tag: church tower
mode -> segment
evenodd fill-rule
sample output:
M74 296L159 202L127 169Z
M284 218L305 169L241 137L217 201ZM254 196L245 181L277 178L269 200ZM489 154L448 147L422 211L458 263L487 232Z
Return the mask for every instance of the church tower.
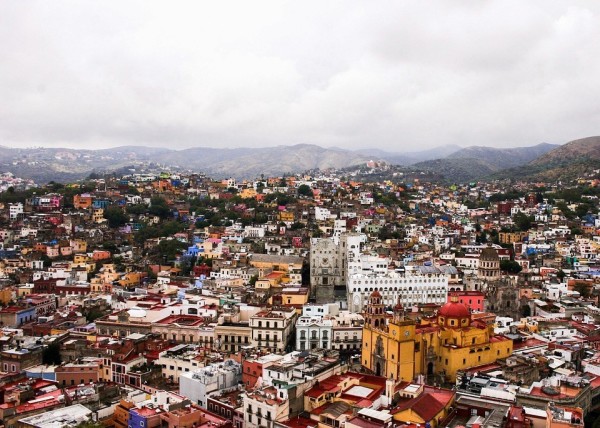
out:
M387 330L385 308L382 297L379 291L375 289L370 296L366 310L364 314L365 324L370 326L371 328L383 330Z
M381 293L377 289L370 295L367 305L363 314L365 321L363 329L362 365L375 374L390 379L404 381L412 381L415 374L415 321L404 318L402 305L395 305L393 316L386 313Z

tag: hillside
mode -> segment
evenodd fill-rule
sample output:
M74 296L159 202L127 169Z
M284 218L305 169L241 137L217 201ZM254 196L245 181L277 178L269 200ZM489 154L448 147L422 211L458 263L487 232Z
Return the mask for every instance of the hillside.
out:
M571 141L549 152L533 161L532 164L537 165L545 165L560 162L569 162L586 159L593 160L600 160L600 136L595 136Z
M291 146L282 146L263 148L211 149L207 148L196 148L170 152L161 156L161 162L182 169L200 171L216 177L222 177L233 176L239 178L254 178L263 174L267 176L300 172L312 169L341 168L347 166L356 165L368 161L370 157L345 150L323 148L315 145L302 144Z
M447 158L456 159L470 159L468 158L478 159L488 163L497 170L514 167L528 163L555 149L560 146L544 143L533 146L510 148L495 148L479 146L471 146L457 151L449 155Z
M413 165L412 167L436 174L437 176L441 176L443 181L450 183L463 183L484 178L497 171L497 167L483 160L475 158L445 158L422 162Z
M417 163L446 157L462 149L460 146L454 145L444 145L421 151L395 152L389 152L377 149L366 149L356 150L356 153L364 154L364 155L369 156L373 159L379 159L394 165L399 165L403 166L412 165Z
M307 144L302 145L255 148L218 149L201 147L182 150L129 146L98 150L40 148L26 149L14 149L1 147L0 171L9 171L20 177L33 179L40 184L50 181L70 181L83 178L94 172L109 172L124 168L143 170L150 166L154 169L171 169L200 172L219 178L232 176L238 178L254 178L262 175L279 175L315 169L340 168L359 164L368 161L371 157L340 149L330 149Z
M501 171L491 177L494 178L503 178L510 177L523 180L532 180L549 181L562 180L562 181L575 179L600 168L600 137L596 136L575 140L559 147L522 166Z
M83 178L94 172L100 173L115 171L159 171L165 169L205 173L216 178L233 177L240 179L267 176L275 176L312 170L339 169L363 164L369 160L382 160L391 164L399 165L402 159L407 174L418 171L438 180L449 182L463 182L511 177L517 179L550 180L575 178L600 166L600 137L590 137L559 146L544 144L528 147L501 149L476 146L461 148L454 146L445 146L418 152L395 153L376 149L370 150L353 151L337 148L325 148L310 144L257 148L213 148L199 147L181 150L136 146L127 146L98 150L47 148L16 149L0 146L0 172L9 171L20 177L32 179L39 183L51 181L70 181ZM447 154L445 158L414 162L420 159Z

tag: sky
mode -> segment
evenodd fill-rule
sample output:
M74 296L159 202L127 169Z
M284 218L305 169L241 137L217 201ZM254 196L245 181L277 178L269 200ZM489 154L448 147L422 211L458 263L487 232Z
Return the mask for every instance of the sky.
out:
M500 147L527 146L543 142L560 143L600 133L600 3L596 1L559 0L323 1L150 1L20 0L0 2L0 145L12 147L38 146L88 148L134 145L176 148L201 147L260 147L306 143L355 149L374 148L397 152L421 150L448 144Z

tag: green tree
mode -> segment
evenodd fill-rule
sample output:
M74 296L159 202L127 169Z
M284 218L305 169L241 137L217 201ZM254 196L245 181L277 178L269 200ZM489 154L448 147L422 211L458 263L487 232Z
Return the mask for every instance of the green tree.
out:
M44 349L42 353L42 363L48 365L59 365L62 361L60 353L60 346L57 342L53 342Z
M103 215L105 219L107 219L111 228L115 228L120 227L126 224L129 220L128 216L126 215L120 207L112 206L105 209Z
M313 193L311 187L305 184L303 184L299 186L297 190L298 195L308 197L312 197L313 195Z
M166 200L161 197L151 197L151 203L149 209L149 213L157 216L161 218L161 219L165 219L170 216L171 212Z
M566 218L570 220L574 218L575 217L575 213L568 207L566 203L561 201L556 204L556 206L563 214Z
M140 215L144 214L148 211L148 207L146 205L142 204L136 204L134 205L128 205L126 209L127 213L134 215Z
M86 314L86 321L90 323L95 321L97 319L105 315L106 313L100 309L96 307L92 307Z
M531 227L534 219L532 216L528 216L524 213L523 212L519 212L513 216L513 221L517 229L521 231L528 231Z
M183 249L187 248L187 244L180 241L176 239L164 239L166 240L161 240L158 246L159 255L163 258L166 258L168 260L174 259L176 256L180 254Z
M583 282L578 282L574 285L573 290L579 292L580 295L584 298L588 298L590 295L590 285L587 284Z
M302 223L298 222L294 222L290 227L290 230L300 230L305 228L305 225Z
M500 262L500 266L501 270L506 272L510 274L518 274L522 269L521 265L515 261L509 260L503 260L501 261Z

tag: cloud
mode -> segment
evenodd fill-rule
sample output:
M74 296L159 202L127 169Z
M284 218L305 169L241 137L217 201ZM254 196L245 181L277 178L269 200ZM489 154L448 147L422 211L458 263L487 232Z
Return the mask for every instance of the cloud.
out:
M366 2L352 1L262 2L44 1L0 2L0 144L16 146L45 145L76 147L102 147L129 144L176 147L209 146L260 146L307 143L353 148L378 147L394 151L421 149L442 144L509 146L565 141L598 133L600 84L600 25L600 5L592 1L486 1Z

